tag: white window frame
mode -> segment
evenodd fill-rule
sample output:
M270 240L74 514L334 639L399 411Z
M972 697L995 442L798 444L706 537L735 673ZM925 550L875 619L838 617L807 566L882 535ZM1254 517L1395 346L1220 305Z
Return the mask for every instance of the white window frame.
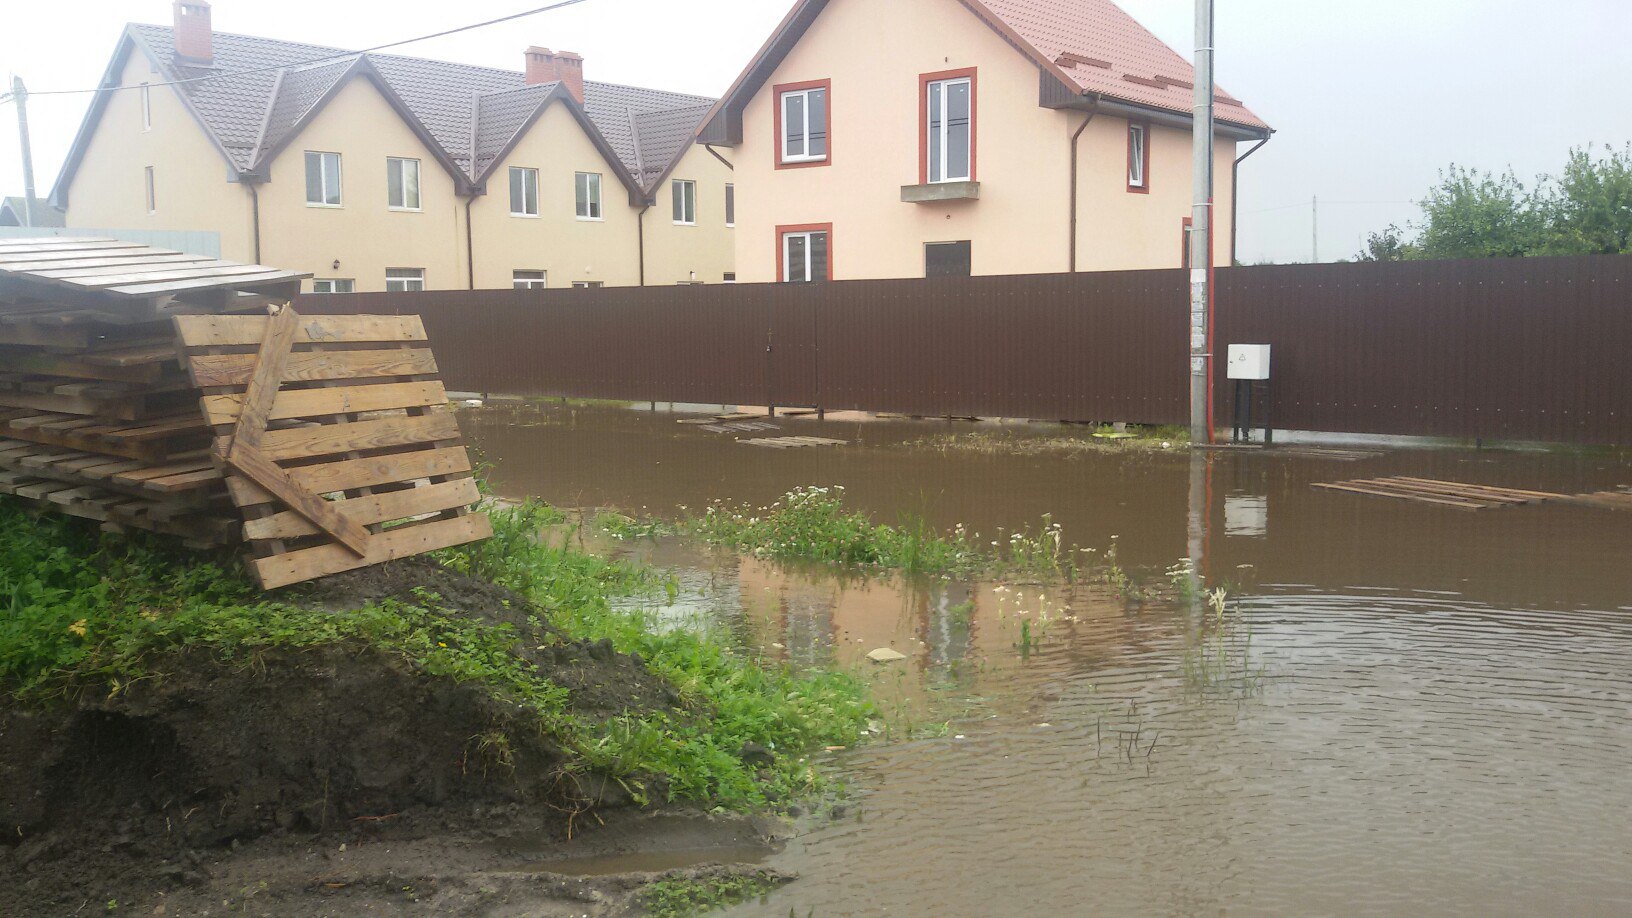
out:
M965 76L926 82L924 91L928 117L926 121L929 133L925 141L925 151L935 150L934 135L939 132L940 161L927 163L927 177L930 184L972 181L974 168L975 132L974 113L975 109L974 82L971 77ZM951 122L949 115L950 94L949 89L960 84L969 87L969 103L970 109L968 138L967 173L960 176L949 175L950 162ZM940 87L940 112L934 111L935 87ZM941 178L935 177L938 168ZM937 115L940 123L936 127Z
M540 269L515 269L513 273L513 289L546 289L548 285L548 271Z
M140 95L143 131L150 131L152 127L151 86L147 83L142 83L140 89Z
M1149 128L1144 124L1130 122L1128 140L1128 171L1127 182L1130 189L1148 190L1149 137ZM1134 141L1137 137L1137 147Z
M385 284L387 292L420 292L425 290L425 268L387 268Z
M722 283L727 284L731 284L733 285L737 283L737 277L736 272L724 272Z
M539 194L539 169L530 167L512 166L509 170L510 215L513 217L535 219L540 217ZM515 176L521 174L521 211L516 210L516 197ZM531 202L528 201L528 184L530 180L531 186ZM526 209L530 202L532 208L530 212Z
M727 183L725 186L725 211L726 219L725 226L733 229L736 225L735 218L736 200L735 187L734 183Z
M786 164L825 162L829 153L810 154L811 131L810 126L810 96L819 94L823 97L825 122L822 132L827 139L829 151L831 147L831 127L832 117L829 88L819 86L782 92L777 100L781 116L781 135L778 139L778 162ZM790 102L796 98L802 99L802 113L799 126L802 137L803 153L789 153L789 145L794 125L789 113Z
M671 184L674 212L674 224L681 226L697 226L697 183L693 180L675 179Z
M588 222L604 222L603 177L598 173L577 172L575 176L575 213L578 220Z
M144 171L144 185L147 213L151 215L157 213L156 198L155 166L145 166Z
M328 208L343 208L343 161L340 153L304 150L304 162L307 176L306 199L307 207ZM321 201L313 201L310 196L310 179L313 157L317 157ZM333 157L335 186L333 190L334 203L329 203L328 171L325 167L329 157Z
M418 158L394 157L387 157L387 175L388 209L392 211L405 212L422 212L422 202L423 190L421 184L422 175L421 162ZM403 192L403 203L399 204L391 201L391 171L399 167L404 170L401 176L401 185ZM413 178L413 195L411 204L408 197L409 186L407 180L407 168L410 164L412 168Z
M312 293L317 294L346 294L354 292L355 288L354 279L346 278L314 278L312 282Z
M605 286L604 281L572 281L572 289L599 289Z
M816 236L826 237L827 247L827 280L831 280L831 233L823 230L791 232L782 233L782 270L781 275L784 283L814 283L811 268L812 264L813 240ZM800 277L796 279L793 271L791 241L797 238L805 239L804 260Z

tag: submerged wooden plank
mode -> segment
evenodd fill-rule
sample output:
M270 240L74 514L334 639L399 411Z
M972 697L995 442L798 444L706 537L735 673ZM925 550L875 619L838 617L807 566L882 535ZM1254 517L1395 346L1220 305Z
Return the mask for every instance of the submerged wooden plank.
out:
M365 526L436 512L470 506L481 498L474 478L465 478L406 490L349 499L335 503L340 512ZM316 527L292 511L285 511L261 519L247 521L244 530L244 538L252 540L289 539L320 534Z
M1488 509L1488 505L1459 499L1429 497L1425 495L1410 494L1395 490L1344 483L1317 483L1311 486L1318 489L1349 492L1402 500L1408 500L1454 507L1458 509L1471 510Z
M366 554L360 557L349 552L344 546L330 544L249 561L251 572L263 588L269 590L309 580L492 537L491 524L486 514L471 514L453 519L432 521L396 528L372 537Z

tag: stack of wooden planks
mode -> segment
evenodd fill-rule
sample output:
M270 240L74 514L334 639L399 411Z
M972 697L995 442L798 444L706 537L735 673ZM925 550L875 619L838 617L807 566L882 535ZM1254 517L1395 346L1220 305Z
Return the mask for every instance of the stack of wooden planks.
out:
M1390 477L1314 484L1314 488L1398 499L1465 510L1494 509L1561 499L1566 495L1456 482L1408 477Z
M302 318L286 306L304 275L106 239L0 240L0 492L45 510L96 520L109 530L142 529L180 537L196 547L248 542L250 573L268 589L486 537L492 533L487 517L468 511L479 495L420 321L415 317Z

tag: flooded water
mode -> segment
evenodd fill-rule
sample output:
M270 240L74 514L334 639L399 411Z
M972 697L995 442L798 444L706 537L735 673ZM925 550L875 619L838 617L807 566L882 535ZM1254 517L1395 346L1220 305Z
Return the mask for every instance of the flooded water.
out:
M1114 541L1123 566L1160 585L1165 567L1194 552L1210 583L1231 584L1222 612L1166 588L1146 602L1129 602L1097 578L1068 587L1015 583L914 582L785 568L670 541L625 547L676 573L686 588L674 614L733 629L768 654L799 664L851 667L871 679L894 738L833 755L852 797L841 818L812 820L767 865L800 873L802 880L733 915L1047 915L1097 913L1628 914L1632 900L1632 514L1555 504L1473 512L1314 490L1312 482L1400 474L1569 493L1632 486L1632 466L1624 454L1396 450L1358 460L1228 452L1193 461L1187 451L1000 455L907 446L912 440L992 429L963 423L783 421L781 434L845 438L848 447L782 450L752 448L657 413L555 407L539 413L489 410L464 415L466 430L489 456L501 494L538 496L562 506L668 514L718 498L763 503L800 484L843 485L851 502L886 521L909 515L989 533L1032 525L1049 512L1070 542L1103 550ZM863 655L881 646L907 654L905 662L875 667Z

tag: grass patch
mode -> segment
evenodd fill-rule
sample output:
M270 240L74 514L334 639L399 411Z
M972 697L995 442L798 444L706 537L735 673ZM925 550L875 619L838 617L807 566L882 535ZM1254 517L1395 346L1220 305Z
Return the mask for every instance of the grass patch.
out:
M384 650L434 677L476 685L525 714L525 723L556 740L574 758L568 768L610 771L644 803L655 776L673 798L743 810L819 789L822 783L808 756L825 745L855 743L873 711L858 681L837 673L803 674L763 667L736 648L686 631L657 634L642 611L614 610L610 597L665 589L665 580L644 569L540 543L539 530L564 518L557 510L538 504L490 508L496 535L488 541L438 554L445 566L516 591L538 610L521 624L484 622L449 609L431 592L338 612L301 606L297 598L271 602L246 579L235 556L182 553L163 540L142 536L105 536L71 519L29 517L9 500L0 500L0 687L0 697L36 707L91 691L116 695L138 680L159 677L180 652L204 650L226 663L252 666L265 651L350 644ZM612 642L618 651L640 654L645 666L666 679L681 696L679 710L589 722L573 710L570 693L525 658L520 649L561 640ZM744 762L741 753L750 743L774 752L771 764ZM484 745L502 756L509 737L484 736Z
M1118 431L1110 424L1094 427L1084 427L1068 435L1043 435L1030 431L978 432L939 435L908 442L909 447L955 453L1001 456L1027 456L1050 455L1070 457L1093 453L1178 450L1189 446L1188 429L1176 426L1128 426L1125 431Z
M863 513L845 507L842 486L797 488L769 506L753 509L715 505L702 516L686 520L680 530L714 544L723 545L766 559L810 561L849 566L895 569L915 573L948 576L972 576L1001 574L1072 575L1076 565L1072 555L1063 544L1059 525L1045 516L1036 529L1004 534L988 542L960 525L948 533L940 533L920 519L909 519L896 526L874 522Z
M648 885L639 894L640 902L649 918L681 918L742 903L762 896L783 884L785 879L763 872L694 878L676 878L658 881Z

